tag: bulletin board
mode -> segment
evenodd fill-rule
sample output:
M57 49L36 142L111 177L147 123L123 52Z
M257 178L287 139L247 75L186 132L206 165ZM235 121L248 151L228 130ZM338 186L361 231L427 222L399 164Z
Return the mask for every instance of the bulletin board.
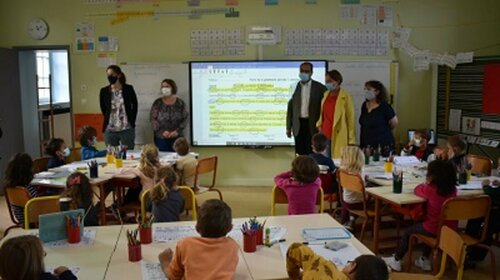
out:
M95 128L97 132L97 138L99 141L103 141L103 135L102 130L104 119L102 114L84 113L80 113L78 114L74 114L74 131L75 135L74 136L75 142L79 142L79 137L78 133L80 128L87 125Z
M475 57L472 63L464 64L460 64L454 69L444 66L439 66L438 71L437 118L437 134L439 138L445 138L449 136L458 134L464 136L468 143L478 145L484 147L496 148L500 146L500 83L498 78L500 75L500 57Z

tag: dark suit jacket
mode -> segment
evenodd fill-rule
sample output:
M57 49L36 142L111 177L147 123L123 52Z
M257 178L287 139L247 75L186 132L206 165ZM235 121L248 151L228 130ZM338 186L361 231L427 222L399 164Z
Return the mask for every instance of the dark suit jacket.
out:
M135 91L132 85L126 84L122 86L122 95L124 100L125 108L126 113L128 121L132 128L134 128L138 110L138 103ZM100 105L101 111L104 117L104 121L102 131L104 132L107 128L111 111L111 102L112 98L111 89L109 85L100 89Z
M311 80L311 84L309 104L309 127L311 135L315 134L317 132L316 123L319 118L321 110L321 102L323 95L327 88L322 84L314 80ZM301 86L299 81L294 92L294 93L288 103L287 113L287 117L286 128L291 130L293 135L296 136L298 135L300 127L300 121L299 121L301 109Z

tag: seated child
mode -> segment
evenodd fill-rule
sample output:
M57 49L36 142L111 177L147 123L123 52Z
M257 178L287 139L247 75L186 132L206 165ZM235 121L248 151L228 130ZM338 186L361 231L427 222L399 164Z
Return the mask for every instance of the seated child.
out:
M202 237L188 237L178 242L176 246L175 255L169 247L159 255L159 260L162 268L168 278L172 280L181 279L219 279L217 280L233 279L238 262L239 245L231 238L226 236L232 229L232 219L231 208L222 200L211 199L204 202L200 208L196 225L196 230Z
M312 140L312 147L313 153L309 154L309 156L313 158L317 163L319 165L328 166L329 169L328 172L334 172L336 168L332 159L325 156L324 154L328 145L327 143L328 141L327 137L323 134L321 133L317 133L313 135Z
M179 185L188 186L192 188L196 191L198 190L198 186L194 186L194 181L196 170L197 161L195 157L190 154L190 149L188 141L185 138L181 137L174 142L173 147L179 156L178 160L176 161L175 168L179 176Z
M488 225L486 232L486 237L483 243L488 246L492 244L493 238L493 234L500 232L500 219L498 218L500 215L500 181L496 180L492 182L485 180L482 183L484 193L490 197L491 201L491 208L489 216ZM476 246L467 246L466 266L475 266L475 263L484 260L484 259L488 253L487 249ZM466 233L476 238L481 238L484 224L484 218L468 220L466 227Z
M448 159L452 162L456 169L456 171L462 171L468 169L470 167L466 157L466 153L467 143L458 135L448 137L447 143Z
M340 168L352 174L359 174L363 180L363 184L365 184L365 177L363 172L363 168L365 161L364 153L359 147L355 146L346 146L341 149L341 164ZM349 210L359 209L363 209L363 198L362 194L343 189L342 195L341 222L344 226L350 230L352 230L354 226L356 217L349 215Z
M319 178L319 169L318 165L314 159L308 156L301 155L295 158L293 162L291 171L286 171L275 176L274 180L277 187L285 191L288 199L288 214L290 215L311 214L316 212L316 203L318 190L321 186L321 181Z
M70 150L65 144L63 139L59 138L54 138L49 141L49 142L45 150L46 154L50 155L51 157L48 162L48 169L55 168L63 165L66 164L65 159L67 157L71 154Z
M394 255L390 257L383 258L389 267L396 271L401 271L402 260L408 249L410 236L417 233L435 237L440 229L438 228L442 207L445 201L450 198L456 197L457 193L456 187L457 183L456 173L453 165L451 162L440 160L431 161L428 166L426 182L419 185L414 189L414 193L418 196L426 199L426 216L422 222L416 223L407 229L400 240L399 245ZM421 258L415 260L415 265L425 271L431 271L431 261L428 259L431 252L431 247L424 246ZM457 221L447 221L443 223L453 229L457 228Z
M28 154L22 153L18 153L10 160L6 169L5 174L5 185L8 187L22 187L26 188L31 198L36 197L42 195L36 187L31 185L31 182L34 176L33 171L33 162L31 158ZM12 205L11 207L13 211L15 219L23 225L24 225L24 208L22 207Z
M358 257L353 261L347 264L341 272L334 263L314 253L314 251L307 246L299 243L293 243L289 248L287 252L286 263L289 279L296 280L302 279L307 280L320 279L325 280L329 279L334 280L389 280L389 273L387 267L383 260L378 257L371 255L362 255Z
M85 214L84 215L84 226L99 226L99 218L98 220L99 211L98 207L94 202L94 194L88 177L82 173L78 172L74 172L67 178L66 185L66 190L60 195L63 197L67 197L71 198L70 209L83 209Z
M184 209L184 198L178 189L176 182L177 182L177 177L175 172L170 166L166 166L159 169L158 173L163 179L159 182L151 189L150 196L152 203L152 213L155 222L168 222L179 221L179 216Z
M79 140L81 147L81 156L82 160L92 159L96 157L102 157L106 156L107 152L106 150L99 151L94 147L97 143L97 133L96 129L90 126L82 126L79 131Z
M0 248L0 277L4 280L75 280L78 278L66 267L62 266L55 268L53 274L49 272L45 272L44 258L46 254L39 238L33 235L24 235L20 236L14 237L5 241Z
M413 138L405 146L402 151L402 155L413 155L422 161L427 161L429 156L433 153L432 147L428 143L431 138L429 131L425 129L420 129L415 131Z

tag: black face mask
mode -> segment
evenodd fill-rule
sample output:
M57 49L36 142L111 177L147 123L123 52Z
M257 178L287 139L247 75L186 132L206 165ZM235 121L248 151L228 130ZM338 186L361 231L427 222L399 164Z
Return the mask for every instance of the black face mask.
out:
M118 77L110 75L108 76L107 77L110 84L115 84L117 82L118 78Z

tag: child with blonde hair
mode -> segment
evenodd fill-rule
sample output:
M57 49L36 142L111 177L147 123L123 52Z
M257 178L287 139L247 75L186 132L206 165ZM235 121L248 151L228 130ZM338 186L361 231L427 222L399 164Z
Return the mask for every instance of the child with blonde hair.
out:
M176 182L177 182L177 177L175 171L169 165L158 169L158 177L162 179L151 189L150 196L152 204L152 214L154 217L155 222L166 222L179 221L179 216L184 208L184 198L178 189Z
M176 171L179 176L178 184L188 186L192 188L196 191L198 190L198 186L194 186L194 181L196 170L197 161L195 157L190 154L190 147L188 141L184 137L180 137L174 142L173 147L179 156L176 162L175 167Z
M319 177L319 169L318 165L314 159L308 156L301 155L295 158L293 162L291 171L288 171L278 174L274 179L276 186L282 189L286 193L288 200L288 214L293 215L308 214L315 213L315 209L318 190L321 186L321 181Z
M364 182L364 178L363 169L365 160L363 152L359 147L355 146L344 146L341 151L341 159L340 168L352 174L359 174ZM349 210L358 209L363 209L363 196L359 193L353 192L343 188L342 199L341 218L341 222L346 228L351 229L353 228L355 220L355 216L349 216Z

